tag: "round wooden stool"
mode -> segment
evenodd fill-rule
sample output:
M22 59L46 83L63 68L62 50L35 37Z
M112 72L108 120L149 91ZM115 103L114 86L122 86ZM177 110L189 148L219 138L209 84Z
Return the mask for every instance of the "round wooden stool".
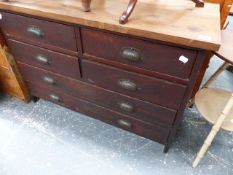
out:
M210 88L206 88L201 90L196 94L195 99L195 103L197 108L204 118L208 121L213 124L215 124L221 114L229 99L230 99L232 95L233 94L229 92L221 89ZM229 112L221 126L221 128L222 128L229 131L233 131L233 107L230 112Z
M198 153L196 158L193 163L193 167L196 167L205 154L219 130L222 128L229 131L233 131L233 93L221 89L211 88L204 88L197 93L195 97L195 103L197 108L204 118L214 125L211 131L205 141L202 147Z

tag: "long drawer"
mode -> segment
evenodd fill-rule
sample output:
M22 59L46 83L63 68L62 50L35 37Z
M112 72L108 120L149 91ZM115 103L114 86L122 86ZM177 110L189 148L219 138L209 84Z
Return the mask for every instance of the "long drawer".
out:
M163 125L165 127L170 127L172 124L176 115L176 111L171 109L156 105L143 101L136 99L120 94L98 87L89 84L84 82L71 79L40 69L23 64L19 63L18 65L25 80L35 85L45 87L51 89L57 90L61 90L67 94L89 101L96 104L110 109L133 117L140 120L149 122L155 124Z
M81 99L73 97L56 90L46 89L42 87L36 86L32 84L28 83L29 88L32 94L36 96L53 102L67 107L69 108L93 117L104 122L114 125L123 129L134 133L142 136L156 141L163 144L166 143L167 138L169 133L169 130L156 125L152 125L148 123L138 121L126 115L123 115L99 106Z
M186 90L186 86L159 79L146 76L126 71L109 66L104 65L85 60L82 60L82 71L84 80L95 85L127 95L133 97L163 106L174 109L178 109L181 103Z
M75 27L71 26L43 20L13 14L4 12L1 12L2 18L0 21L1 28L7 38L13 38L17 40L32 44L37 45L54 50L67 53L67 52L71 52L73 54L77 54L77 49L75 31Z
M84 56L94 58L97 60L107 60L120 63L123 65L128 65L132 67L136 67L147 71L154 72L162 73L163 74L181 78L182 79L187 79L189 78L197 55L197 51L189 49L182 48L170 46L164 44L126 37L105 32L97 31L90 29L82 28L81 32L82 36L83 50Z
M24 63L41 68L70 77L75 78L80 78L80 71L78 58L55 52L37 47L13 40L8 40L8 43L17 62L18 61Z

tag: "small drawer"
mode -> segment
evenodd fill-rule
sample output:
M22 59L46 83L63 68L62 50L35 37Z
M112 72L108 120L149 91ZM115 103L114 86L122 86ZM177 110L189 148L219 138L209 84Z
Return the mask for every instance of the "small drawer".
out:
M159 73L176 77L183 79L188 79L190 76L197 55L197 51L189 49L182 48L170 46L153 42L136 39L108 33L83 28L81 31L82 35L83 49L84 55L93 59L100 60L108 60L112 62L117 62L124 66L128 66L137 68L154 73Z
M102 121L109 124L116 126L120 128L134 133L144 137L147 138L154 140L160 143L165 144L170 130L156 125L152 125L144 122L139 121L130 117L107 109L81 99L75 98L66 94L65 94L60 91L56 91L49 89L48 89L28 83L28 85L32 95L45 99L64 106L82 113Z
M71 52L73 54L77 55L77 48L75 36L75 30L74 26L71 26L37 19L18 15L4 12L1 12L2 18L0 21L0 25L3 32L7 38L11 38L29 43L57 51L67 53Z
M133 117L134 118L154 124L162 125L165 127L171 127L176 115L176 111L171 109L156 105L143 101L126 96L101 88L91 85L87 83L66 78L41 69L37 69L23 64L19 64L19 67L23 76L25 80L34 84L35 85L41 86L52 89L57 90L62 90L63 92L75 97L83 99L96 104L110 109Z
M126 71L108 66L101 64L95 63L90 61L82 60L82 71L84 80L95 85L127 95L133 97L153 103L170 108L174 109L178 109L181 103L184 96L186 90L186 86L151 77L145 76L139 74Z
M41 68L70 77L74 78L78 78L80 77L80 73L79 64L78 58L62 54L45 49L44 49L34 46L26 44L16 41L12 40L8 40L8 43L17 62L21 62L27 64Z

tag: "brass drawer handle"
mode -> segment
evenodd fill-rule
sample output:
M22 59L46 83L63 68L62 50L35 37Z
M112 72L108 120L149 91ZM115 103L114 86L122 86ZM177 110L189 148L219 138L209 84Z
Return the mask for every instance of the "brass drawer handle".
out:
M34 26L30 26L27 28L27 32L32 35L38 37L42 38L43 36L44 38L44 33L42 31L39 27L32 25Z
M125 128L132 128L132 124L128 121L121 119L117 121L119 125Z
M139 50L135 48L129 47L124 47L126 48L122 48L120 52L120 54L121 58L126 60L134 62L141 61L143 60L143 56L140 50Z
M37 55L36 58L37 61L43 64L49 64L49 62L48 58L42 55Z
M118 103L118 104L121 110L128 112L133 112L134 111L134 107L133 104L132 104L128 102L122 102Z
M43 81L49 84L54 85L56 84L55 80L53 78L46 76L44 76L43 79Z
M118 85L124 89L131 91L137 91L138 88L137 87L136 83L135 83L130 80L122 79L118 81Z
M61 98L58 96L54 94L50 94L49 96L51 100L59 102L61 102Z

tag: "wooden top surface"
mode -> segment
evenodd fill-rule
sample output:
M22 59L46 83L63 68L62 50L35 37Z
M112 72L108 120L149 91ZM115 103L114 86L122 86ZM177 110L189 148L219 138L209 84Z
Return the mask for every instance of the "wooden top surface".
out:
M125 9L129 1L127 0L93 0L92 5L92 12L88 13L82 11L81 0L12 0L12 2L4 2L0 0L0 9L13 11L36 16L78 24L121 33L134 35L147 38L153 39L199 48L210 50L218 50L221 42L220 27L220 20L219 5L206 3L204 8L195 8L194 3L188 0L139 0L136 7L127 24L121 26L118 22L120 16Z
M232 93L222 89L212 88L204 88L197 92L196 96L195 97L195 103L199 112L200 112L203 117L211 123L214 124L218 119L227 103L230 98L232 98ZM233 109L232 107L226 118L221 126L222 128L226 130L233 131Z
M216 53L217 55L229 63L233 65L233 30L223 30L221 35L222 41L221 47L220 48Z

